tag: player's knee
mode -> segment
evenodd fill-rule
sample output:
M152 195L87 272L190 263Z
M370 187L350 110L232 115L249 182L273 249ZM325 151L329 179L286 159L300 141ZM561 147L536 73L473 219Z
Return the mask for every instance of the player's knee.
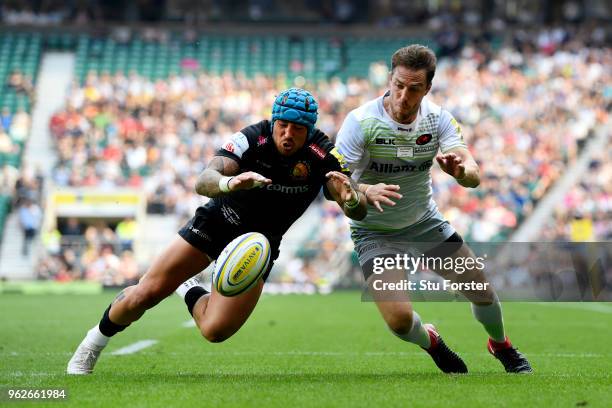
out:
M390 330L397 334L401 335L406 334L410 332L412 328L413 320L412 312L409 313L393 314L385 317L385 320Z
M480 291L473 295L468 298L474 304L478 306L489 306L500 301L496 293L492 289L488 289L484 291Z
M208 332L203 332L202 334L203 336L208 342L213 343L220 343L228 339L231 336L226 336L219 332L210 331Z
M228 332L212 325L208 325L204 324L201 328L201 333L204 338L208 341L212 343L220 343L226 340L231 337L232 333L228 333Z

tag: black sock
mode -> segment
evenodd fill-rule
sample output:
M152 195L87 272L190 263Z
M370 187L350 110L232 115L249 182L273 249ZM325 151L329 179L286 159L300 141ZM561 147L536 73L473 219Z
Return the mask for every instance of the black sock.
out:
M108 337L112 337L117 333L123 331L129 325L119 325L112 322L109 317L109 313L112 303L105 311L99 324L100 332L104 335Z
M193 309L197 301L203 296L209 293L207 290L200 286L194 286L187 291L184 298L186 304L189 312L193 317Z

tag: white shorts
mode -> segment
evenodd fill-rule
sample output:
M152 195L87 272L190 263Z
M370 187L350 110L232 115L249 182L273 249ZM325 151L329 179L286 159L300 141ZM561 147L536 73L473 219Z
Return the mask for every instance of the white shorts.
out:
M456 233L458 238L453 242L463 242L456 231L442 215L438 210L433 215L401 230L389 232L372 231L365 229L352 228L351 235L354 242L356 251L366 279L370 276L367 265L375 257L402 255L406 254L417 257L439 246Z

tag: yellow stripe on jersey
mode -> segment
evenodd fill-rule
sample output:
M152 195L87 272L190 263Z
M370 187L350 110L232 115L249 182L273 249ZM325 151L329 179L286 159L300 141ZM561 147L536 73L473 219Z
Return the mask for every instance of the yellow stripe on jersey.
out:
M338 161L340 165L340 167L344 170L348 170L349 168L347 163L343 155L338 151L336 147L334 147L330 152Z

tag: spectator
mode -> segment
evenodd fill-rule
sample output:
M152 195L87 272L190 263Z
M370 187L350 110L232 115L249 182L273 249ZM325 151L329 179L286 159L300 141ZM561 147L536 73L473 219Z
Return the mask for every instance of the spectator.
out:
M59 256L61 253L61 248L62 236L60 231L56 228L51 227L44 231L41 235L41 239L44 248L49 255L54 256Z
M133 252L129 250L126 250L121 253L120 262L118 268L118 272L122 285L132 285L137 283L140 277L140 273L138 265L134 257Z
M16 183L19 177L19 172L16 168L9 164L5 164L0 170L0 195L14 196Z
M137 225L136 221L132 218L125 218L117 224L115 231L121 247L121 252L127 251L131 251L133 248L133 243L136 236L137 229Z
M18 145L14 144L11 138L5 131L1 130L0 131L0 154L14 154L18 152Z
M29 199L26 199L20 207L18 211L20 225L24 233L24 237L22 247L22 255L25 257L29 255L31 243L39 230L42 220L42 212L40 208L36 203Z
M0 125L1 125L4 132L8 132L11 126L13 118L13 115L8 107L4 107L0 116Z

